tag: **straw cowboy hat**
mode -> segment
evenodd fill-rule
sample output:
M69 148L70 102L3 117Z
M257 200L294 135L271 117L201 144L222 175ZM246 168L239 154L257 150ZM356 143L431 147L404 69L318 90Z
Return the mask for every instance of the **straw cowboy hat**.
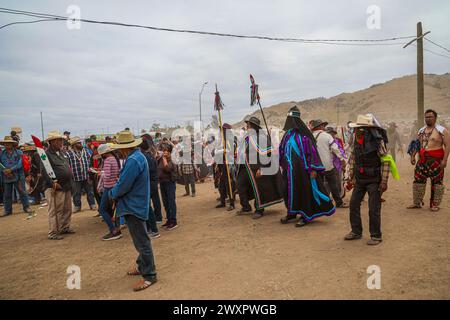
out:
M358 115L356 123L350 123L348 126L351 128L364 127L381 127L379 123L373 114L369 114L365 115Z
M19 143L10 136L5 136L3 140L0 140L0 144L2 145L10 143L14 144L18 144Z
M117 138L117 143L113 144L112 147L114 150L121 149L133 148L139 146L143 141L143 139L141 138L136 139L133 134L129 131L125 130L118 133Z
M74 137L69 140L69 143L71 146L78 143L81 143L81 138L77 136L78 137Z
M261 128L260 124L260 120L258 118L254 117L249 117L251 118L247 118L249 119L244 121L247 123L251 123L259 127L260 128Z
M35 151L36 149L37 148L33 145L24 145L21 147L22 151L26 152L27 151Z
M48 134L46 141L49 141L59 139L64 139L65 141L66 137L62 135L57 131L50 131Z
M109 143L105 143L107 144L101 144L98 148L97 150L98 154L94 156L94 159L98 159L101 158L102 155L113 152L114 151L113 144Z

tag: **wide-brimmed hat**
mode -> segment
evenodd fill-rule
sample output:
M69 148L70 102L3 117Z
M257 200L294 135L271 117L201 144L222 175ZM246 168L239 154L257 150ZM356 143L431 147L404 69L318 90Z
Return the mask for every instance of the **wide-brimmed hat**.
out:
M326 132L328 133L332 133L337 134L337 130L336 128L329 126L331 127L326 127Z
M26 145L28 144L21 146L21 150L25 152L30 151L35 151L36 149L37 148L33 145Z
M101 158L102 155L113 152L114 151L113 144L109 143L105 143L100 145L97 150L98 154L94 156L94 159L98 159Z
M11 136L5 136L3 140L0 140L0 144L6 144L10 143L14 144L18 144L18 141L14 140Z
M72 138L69 141L69 143L71 146L75 144L80 143L82 142L80 137L77 136Z
M65 141L66 137L63 135L62 135L57 131L50 131L48 134L46 141L49 141L59 139L64 139Z
M368 114L366 115L358 115L356 123L350 123L349 126L350 128L363 127L380 127L380 125L376 118L372 114Z
M120 132L117 135L117 143L113 144L112 147L115 150L120 149L133 148L138 146L143 142L143 138L138 138L136 139L132 133L129 131L125 130Z
M311 123L311 129L314 129L322 125L328 126L328 122L320 120L321 119L315 119L317 120L312 120Z
M261 128L260 124L260 120L257 118L253 116L251 117L247 119L249 120L245 120L246 123L250 123L255 125L260 128Z

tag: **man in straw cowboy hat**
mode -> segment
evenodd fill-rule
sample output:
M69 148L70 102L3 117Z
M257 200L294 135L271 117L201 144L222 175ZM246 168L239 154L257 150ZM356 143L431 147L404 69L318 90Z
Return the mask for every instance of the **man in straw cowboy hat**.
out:
M112 200L116 202L116 217L125 217L126 222L135 247L139 254L136 263L137 265L127 273L131 276L142 276L142 279L133 287L134 291L139 291L147 288L157 281L155 263L151 243L147 232L146 223L148 219L150 196L150 183L148 165L147 160L138 147L142 142L142 138L136 139L130 131L123 131L118 134L117 143L113 145L114 150L120 153L121 157L126 160L120 174L119 179L115 186L110 190L109 195Z
M353 143L350 147L349 164L349 180L347 184L347 190L354 186L350 202L350 214L351 232L345 236L345 240L353 240L362 238L361 203L367 191L369 197L369 226L371 239L366 243L369 245L377 245L382 242L381 221L381 195L388 189L388 181L390 166L393 171L396 165L391 156L387 154L386 148L387 138L385 130L381 128L380 124L372 114L366 115L359 115L356 123L350 123L349 126L354 129Z
M23 168L22 159L23 153L17 149L18 142L10 136L6 136L0 143L5 149L0 154L0 162L2 166L3 195L4 207L4 214L0 217L5 217L12 214L12 198L14 187L19 193L21 202L23 207L23 211L30 215L34 213L30 208L28 195L25 186L25 176Z
M49 146L46 152L47 157L51 165L56 176L56 180L52 180L45 171L43 173L45 194L48 204L49 228L48 238L51 240L59 240L63 239L61 235L68 234L72 234L75 232L70 228L72 213L71 195L72 183L72 172L70 168L68 160L63 151L63 144L66 138L57 132L49 132L46 140Z
M73 202L75 209L74 213L80 212L82 205L81 198L82 190L84 190L87 196L88 204L91 210L96 210L93 187L91 182L89 181L90 153L83 147L81 139L78 137L74 137L69 142L72 150L67 151L67 155L73 175Z

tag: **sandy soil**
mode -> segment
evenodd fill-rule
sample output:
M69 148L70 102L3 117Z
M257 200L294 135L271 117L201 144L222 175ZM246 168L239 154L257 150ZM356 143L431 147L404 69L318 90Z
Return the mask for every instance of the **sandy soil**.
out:
M440 213L432 213L426 209L409 211L404 208L410 201L412 168L404 160L399 168L403 179L399 182L391 179L382 213L384 243L375 247L367 246L367 201L362 205L365 228L364 240L344 242L343 237L349 230L348 209L339 209L334 216L322 219L304 228L295 228L293 224L281 225L278 220L286 213L283 205L272 206L265 217L256 221L247 216L238 216L221 209L214 209L217 195L211 183L199 184L197 198L177 198L180 227L172 231L161 231L162 236L152 242L156 260L159 282L143 292L134 293L131 288L137 279L124 275L137 255L126 230L122 240L107 242L99 240L106 233L106 226L90 211L84 211L73 216L73 226L78 232L60 241L47 241L47 227L46 208L38 210L37 218L26 221L23 212L0 220L0 299L423 299L450 299L450 194L448 189ZM70 290L66 288L68 265L78 265L81 269L81 290ZM376 264L381 268L381 290L367 289L367 267ZM448 169L445 184L450 186ZM179 186L176 194L181 195L183 191Z

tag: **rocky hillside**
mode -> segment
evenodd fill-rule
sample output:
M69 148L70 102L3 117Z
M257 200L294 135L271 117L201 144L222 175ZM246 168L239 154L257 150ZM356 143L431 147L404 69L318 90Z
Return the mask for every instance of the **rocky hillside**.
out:
M408 123L414 120L417 114L416 75L411 75L391 80L381 84L375 84L369 88L351 93L343 93L330 98L318 98L309 100L285 102L265 108L264 110L269 126L283 126L287 112L293 105L297 105L301 110L303 119L309 120L315 118L320 118L334 124L344 125L349 120L355 121L358 114L374 113L381 122L396 121L402 123ZM429 74L425 75L425 108L433 108L446 119L450 118L450 72L442 75ZM262 121L259 110L251 115L257 115ZM243 120L234 126L242 126Z

